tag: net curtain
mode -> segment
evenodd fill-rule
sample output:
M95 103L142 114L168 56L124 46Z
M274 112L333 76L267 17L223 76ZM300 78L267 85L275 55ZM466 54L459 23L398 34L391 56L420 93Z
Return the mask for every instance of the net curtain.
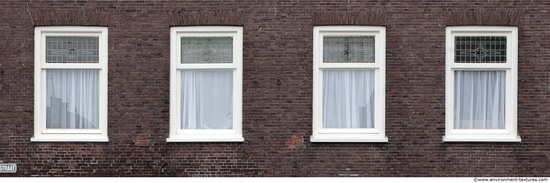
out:
M99 70L59 70L53 69L51 70L47 70L46 95L46 127L50 129L97 129L99 120Z
M455 79L454 118L454 129L505 129L505 91L506 71L455 71Z

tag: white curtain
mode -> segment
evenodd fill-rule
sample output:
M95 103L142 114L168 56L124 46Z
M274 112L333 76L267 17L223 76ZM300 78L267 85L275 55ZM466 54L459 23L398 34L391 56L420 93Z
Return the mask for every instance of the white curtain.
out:
M97 129L99 120L99 70L47 70L46 95L46 103L47 107L46 114L46 127L49 129Z
M375 96L374 83L374 70L323 70L323 128L374 128L374 100Z
M506 75L505 71L455 71L455 77L454 116L454 129L505 129L505 88Z
M182 129L231 129L232 127L233 110L232 106L233 86L232 80L233 76L233 70L182 70L181 73L181 109L180 109Z

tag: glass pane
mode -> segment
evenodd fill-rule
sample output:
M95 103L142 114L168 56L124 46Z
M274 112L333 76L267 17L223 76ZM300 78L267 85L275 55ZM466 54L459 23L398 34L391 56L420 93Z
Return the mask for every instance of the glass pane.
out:
M374 128L374 101L375 97L374 82L374 70L323 70L323 128Z
M182 59L181 63L232 63L233 55L233 41L232 37L183 37L181 39Z
M454 99L454 129L505 129L505 109L506 95L505 91L506 87L506 71L455 71L455 86L454 90L455 94Z
M181 123L182 129L232 129L233 109L232 103L233 93L233 70L181 70L181 108L180 112L181 116Z
M98 41L98 37L46 37L46 62L49 63L98 63L99 59L98 50L99 45Z
M99 70L47 70L46 93L46 127L49 129L98 129L99 115Z
M502 36L498 37L492 36L479 36L475 37L455 37L455 63L506 63L506 57L507 41L506 37Z
M323 42L323 63L336 63L340 62L357 63L375 63L375 41L374 36L370 36L366 37L324 37Z

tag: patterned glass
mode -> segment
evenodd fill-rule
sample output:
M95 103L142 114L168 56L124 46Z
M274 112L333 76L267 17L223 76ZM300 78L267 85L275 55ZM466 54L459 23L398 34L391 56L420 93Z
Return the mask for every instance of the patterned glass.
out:
M46 37L46 62L49 63L98 63L99 57L98 51L99 45L98 37Z
M182 57L181 63L232 63L233 51L233 41L232 37L182 37L181 40L181 49Z
M366 36L364 37L325 37L323 40L323 62L326 63L366 63L375 63L375 41L374 36Z
M506 37L502 36L464 36L460 37L455 37L455 63L506 63L506 57L507 41Z

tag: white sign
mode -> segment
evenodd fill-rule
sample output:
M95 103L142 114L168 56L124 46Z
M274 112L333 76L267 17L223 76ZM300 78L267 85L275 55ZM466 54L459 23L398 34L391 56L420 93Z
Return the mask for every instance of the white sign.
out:
M17 165L15 164L2 164L4 163L0 164L0 173L15 173L17 170Z

